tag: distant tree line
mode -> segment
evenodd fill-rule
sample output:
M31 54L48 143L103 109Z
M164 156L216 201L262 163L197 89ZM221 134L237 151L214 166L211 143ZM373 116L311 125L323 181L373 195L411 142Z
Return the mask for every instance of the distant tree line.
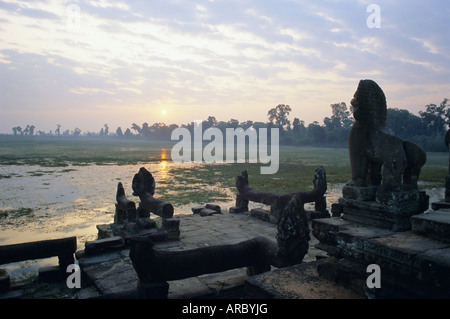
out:
M245 130L251 127L255 129L278 127L280 131L280 144L285 145L332 147L346 147L350 130L354 120L352 116L352 109L347 107L346 102L331 104L331 116L324 118L322 123L315 121L307 125L303 120L296 118L291 122L288 117L292 110L289 105L280 104L267 112L268 122L255 122L248 120L243 122L233 119L226 121L217 121L213 115L201 122L203 131L211 127L219 128L225 134L226 128L235 128L240 127ZM424 110L415 115L404 109L391 108L387 109L387 133L416 143L427 151L445 151L444 136L450 124L450 110L449 99L445 98L439 105L432 104L426 105ZM194 123L180 125L174 124L154 123L152 126L145 122L141 125L134 123L124 130L119 126L113 133L107 123L97 132L82 132L78 127L71 131L67 129L63 131L59 123L54 131L44 132L36 129L35 125L28 125L24 128L17 126L12 128L13 135L18 136L90 137L132 139L141 139L157 141L170 141L172 131L179 127L184 127L193 132Z

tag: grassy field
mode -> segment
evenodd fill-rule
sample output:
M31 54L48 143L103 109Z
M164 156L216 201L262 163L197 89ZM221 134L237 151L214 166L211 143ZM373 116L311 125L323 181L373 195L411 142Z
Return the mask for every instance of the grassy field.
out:
M321 166L325 167L327 175L327 180L330 184L347 182L350 177L350 169L347 149L281 146L280 151L280 163L278 173L271 175L260 175L261 164L240 164L236 163L224 164L167 165L167 173L171 178L160 182L158 187L163 189L166 195L176 197L180 200L182 190L187 197L194 196L194 192L189 194L188 190L208 192L214 192L214 188L221 188L234 189L236 176L246 169L249 174L250 185L259 190L280 193L311 190L314 170ZM144 141L130 141L106 139L82 139L3 137L0 141L0 165L31 165L43 167L59 167L93 165L125 165L157 163L165 162L172 164L170 160L170 152L173 144L167 144ZM420 187L443 187L445 176L448 170L449 153L428 153L427 163L423 169L420 180L424 182ZM0 179L15 177L11 176L0 176Z

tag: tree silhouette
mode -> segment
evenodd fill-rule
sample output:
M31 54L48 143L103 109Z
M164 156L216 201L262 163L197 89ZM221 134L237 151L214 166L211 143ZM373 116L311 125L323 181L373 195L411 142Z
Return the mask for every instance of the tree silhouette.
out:
M270 122L277 127L281 128L283 130L288 130L290 127L290 122L288 118L289 115L292 110L290 106L288 105L280 104L274 108L270 109L267 115Z
M135 123L133 123L131 129L135 131L136 133L136 135L141 135L142 131L141 127Z

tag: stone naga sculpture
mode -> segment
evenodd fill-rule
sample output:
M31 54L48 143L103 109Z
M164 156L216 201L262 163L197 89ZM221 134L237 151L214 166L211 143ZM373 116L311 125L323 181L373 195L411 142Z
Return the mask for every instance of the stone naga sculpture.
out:
M347 186L360 187L377 186L377 200L383 202L384 196L396 191L412 189L416 190L419 176L422 167L426 161L426 154L420 147L415 144L391 135L386 132L386 121L387 109L386 98L381 88L373 80L361 80L351 102L355 121L351 129L349 137L349 152L352 175L352 179Z

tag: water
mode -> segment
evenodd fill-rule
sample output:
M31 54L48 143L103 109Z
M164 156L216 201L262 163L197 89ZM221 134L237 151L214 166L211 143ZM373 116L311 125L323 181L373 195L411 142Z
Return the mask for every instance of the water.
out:
M112 223L114 218L116 189L119 181L123 184L128 198L138 203L139 198L132 196L131 181L142 165L153 174L157 184L155 197L164 192L200 192L202 187L198 188L195 183L169 186L175 182L172 168L177 165L187 169L204 169L196 167L200 164L178 164L163 160L158 162L134 165L94 165L58 167L45 167L34 165L0 165L0 240L0 245L5 245L25 242L76 236L79 250L84 248L85 242L97 239L98 230L95 225ZM35 269L44 265L58 263L54 259L17 263L0 267L6 269L13 275L21 269ZM223 200L215 203L226 209L235 205L235 188L225 189L219 185L209 186L212 192L220 190L228 195ZM329 184L326 196L329 209L341 196L343 184ZM441 200L445 191L441 188L432 188L427 190L431 202ZM178 205L174 202L175 214L191 214L190 208L199 203ZM262 204L252 203L250 208L263 206ZM312 209L314 203L304 205L306 209Z

